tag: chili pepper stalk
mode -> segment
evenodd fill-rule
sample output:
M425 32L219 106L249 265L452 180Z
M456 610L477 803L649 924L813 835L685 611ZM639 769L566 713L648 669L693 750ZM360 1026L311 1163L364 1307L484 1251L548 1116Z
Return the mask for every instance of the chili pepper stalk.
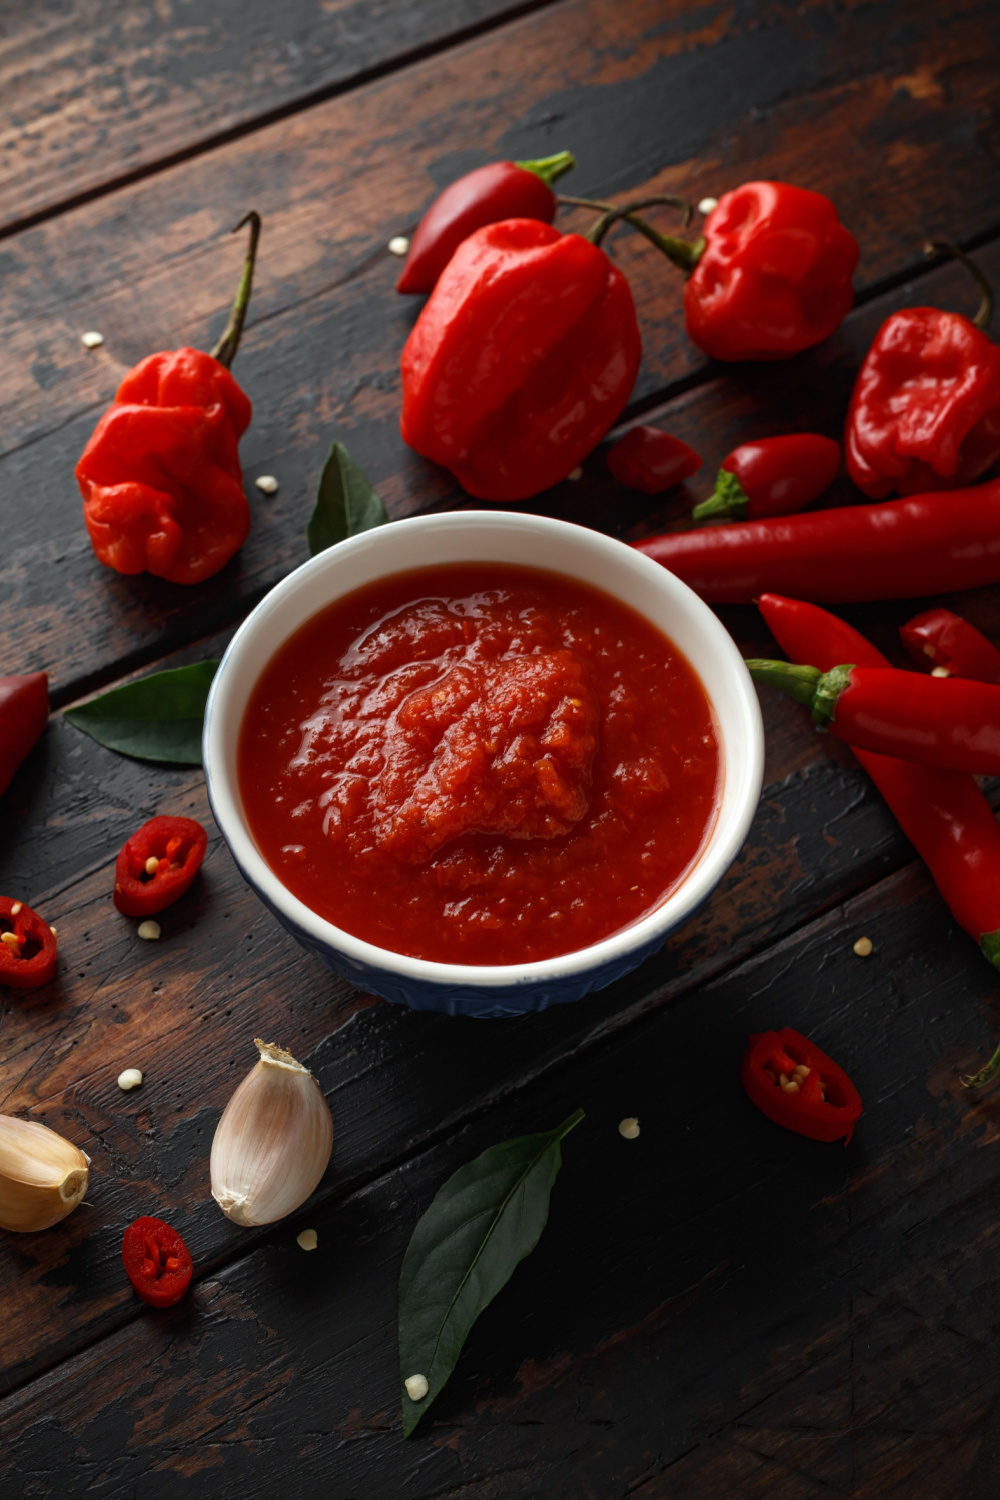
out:
M841 693L849 684L853 664L840 664L825 673L813 666L761 659L746 659L746 665L754 681L767 683L788 692L795 700L809 708L814 722L821 731L826 731L834 721L837 701Z
M230 369L239 346L251 294L261 228L261 217L255 210L247 211L231 232L236 233L246 225L250 224L250 240L243 269L226 328L211 352L213 358Z

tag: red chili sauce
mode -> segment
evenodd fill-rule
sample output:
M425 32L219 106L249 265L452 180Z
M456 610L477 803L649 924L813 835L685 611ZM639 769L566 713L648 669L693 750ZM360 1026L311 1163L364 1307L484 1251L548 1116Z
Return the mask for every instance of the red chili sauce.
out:
M626 926L656 907L690 869L714 824L720 788L720 757L712 711L697 675L667 637L607 594L560 575L504 564L474 563L397 574L344 596L312 617L270 659L254 689L243 720L238 755L239 788L253 835L265 860L288 889L319 915L373 945L424 959L472 965L517 965L581 949Z

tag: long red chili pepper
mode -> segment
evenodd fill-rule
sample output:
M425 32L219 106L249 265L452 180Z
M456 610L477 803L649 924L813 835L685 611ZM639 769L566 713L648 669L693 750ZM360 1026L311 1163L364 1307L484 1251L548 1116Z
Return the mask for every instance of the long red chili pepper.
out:
M740 445L722 460L713 494L693 508L692 517L697 521L731 517L753 520L794 513L805 508L831 485L839 470L841 457L839 445L828 437L812 433L796 433L757 440Z
M44 672L23 675L0 677L0 796L7 789L17 769L45 729L49 714L48 681Z
M900 634L904 645L914 661L924 666L929 662L943 674L1000 685L1000 651L974 626L949 610L938 608L917 615L900 628Z
M946 769L987 775L1000 775L1000 687L956 678L938 679L894 669L840 664L825 673L813 666L750 658L746 663L754 680L779 687L810 708L815 725L854 747Z
M928 866L938 888L957 922L979 945L986 959L1000 970L1000 824L973 778L961 773L937 770L911 762L858 750L856 756L875 783L911 843ZM783 650L790 656L807 658L826 671L847 659L863 666L886 667L890 664L867 640L845 622L810 604L768 593L759 599L761 613ZM1000 1068L1000 1048L985 1069L970 1081L976 1085L987 1082Z
M936 492L882 503L830 509L757 522L749 521L648 538L632 545L665 566L710 602L748 603L763 592L787 593L818 602L850 602L912 597L946 590L970 588L1000 581L1000 479L976 487Z

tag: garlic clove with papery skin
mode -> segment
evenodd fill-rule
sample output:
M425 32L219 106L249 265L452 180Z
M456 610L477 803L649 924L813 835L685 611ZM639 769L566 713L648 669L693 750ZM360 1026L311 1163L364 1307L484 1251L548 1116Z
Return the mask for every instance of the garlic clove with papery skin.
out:
M332 1149L333 1129L329 1108L315 1077L283 1048L254 1039L261 1058L239 1086L223 1112L213 1140L210 1162L212 1194L226 1217L244 1228L278 1221L300 1207L316 1187L326 1169Z
M89 1183L89 1159L80 1149L44 1125L12 1116L0 1115L0 1228L21 1233L39 1232L62 1220L82 1201Z

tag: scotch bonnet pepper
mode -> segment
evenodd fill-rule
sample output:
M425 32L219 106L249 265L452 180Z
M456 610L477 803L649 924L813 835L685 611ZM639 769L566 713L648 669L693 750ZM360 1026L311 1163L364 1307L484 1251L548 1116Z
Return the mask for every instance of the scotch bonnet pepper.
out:
M85 523L98 560L122 574L150 573L174 583L195 584L217 572L243 544L251 523L238 455L238 442L251 420L251 403L228 371L237 349L250 294L260 226L260 217L253 212L240 222L251 224L250 248L227 329L211 355L188 347L151 355L127 373L74 470L83 496Z

